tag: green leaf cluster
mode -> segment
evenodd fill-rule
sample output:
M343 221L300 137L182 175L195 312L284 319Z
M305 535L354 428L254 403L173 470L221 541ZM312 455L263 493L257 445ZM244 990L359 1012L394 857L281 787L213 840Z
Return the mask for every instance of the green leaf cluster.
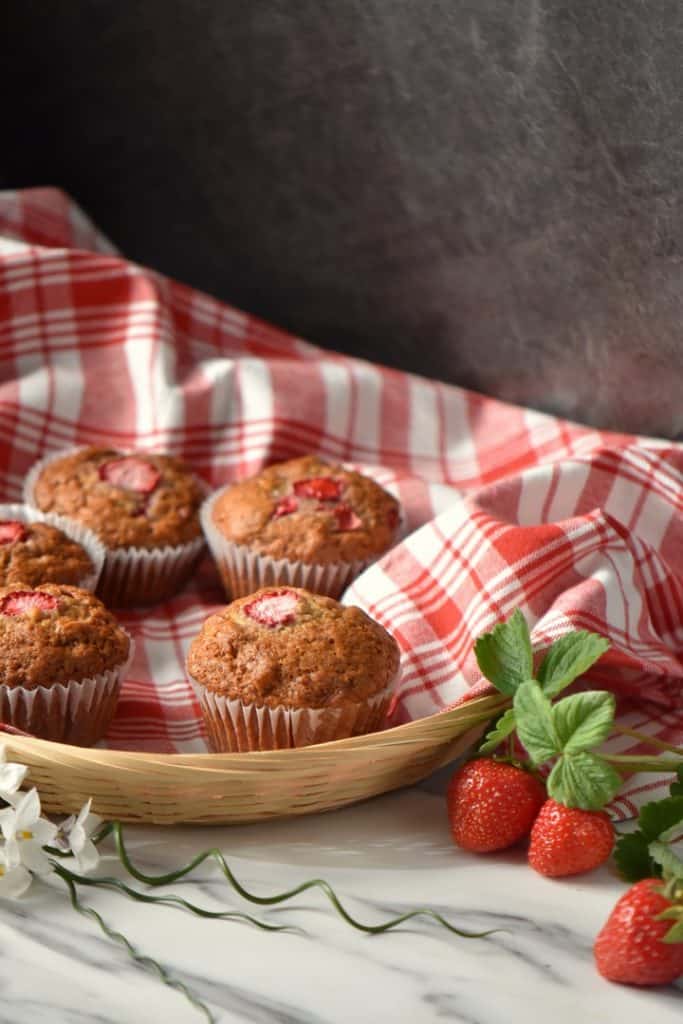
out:
M644 878L658 877L663 879L666 894L672 899L673 906L660 915L661 919L672 920L673 924L663 940L668 943L683 942L683 860L680 849L680 842L683 838L683 766L678 769L676 780L671 785L668 797L644 805L640 811L637 831L619 837L615 849L614 858L619 873L626 881L635 882Z
M517 609L510 618L476 641L475 652L480 670L501 692L512 698L513 706L505 712L485 738L479 752L485 754L491 753L516 731L534 767L553 761L547 785L550 797L568 806L594 810L603 807L616 793L622 781L620 775L604 758L592 751L608 737L614 723L615 701L612 693L592 691L572 695L554 703L554 698L594 664L609 647L608 639L587 631L575 631L555 641L546 653L535 674L532 645L528 626L521 612Z

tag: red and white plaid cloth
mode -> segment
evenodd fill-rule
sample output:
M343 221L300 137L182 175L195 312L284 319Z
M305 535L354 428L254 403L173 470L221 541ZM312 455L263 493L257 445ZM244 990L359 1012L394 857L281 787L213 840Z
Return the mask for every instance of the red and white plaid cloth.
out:
M356 582L348 595L393 632L404 650L405 666L396 722L439 712L480 681L471 648L475 638L519 606L533 627L534 643L541 645L576 627L607 634L613 646L590 679L624 696L622 722L670 742L683 743L683 447L671 443L600 432L452 387L319 349L210 298L122 259L75 205L55 189L0 194L0 499L17 500L29 466L45 453L84 442L167 450L185 459L214 486L254 472L267 463L310 451L368 466L402 498L413 534ZM136 657L108 738L109 747L173 752L205 750L202 727L183 666L184 652L207 614L224 600L209 559L194 584L168 605L121 617L137 639ZM613 810L626 818L664 783L648 776L629 780ZM624 736L611 747L625 753L646 751Z

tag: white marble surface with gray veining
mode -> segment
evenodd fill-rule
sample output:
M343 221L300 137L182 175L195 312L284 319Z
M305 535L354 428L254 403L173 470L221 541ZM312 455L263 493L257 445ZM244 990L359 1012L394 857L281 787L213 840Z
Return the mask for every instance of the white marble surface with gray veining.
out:
M351 912L369 923L420 905L430 905L467 930L500 929L484 940L462 940L425 919L378 937L353 932L315 892L302 895L286 909L255 909L232 895L215 866L202 866L191 882L178 882L168 889L206 907L250 910L267 920L296 926L291 932L266 934L240 922L200 920L174 908L139 905L114 892L82 888L81 897L204 1001L220 1024L345 1024L351 1022L510 1024L552 1020L553 1024L620 1022L624 1024L680 1024L683 1012L683 988L640 991L604 982L593 968L591 943L624 886L605 869L575 880L547 881L530 870L521 851L488 857L469 856L452 846L444 814L443 773L427 784L340 811L294 820L222 829L130 827L128 834L132 857L151 872L169 870L211 845L220 846L242 883L262 895L319 875L330 881ZM49 884L37 883L20 902L0 904L0 1024L156 1024L199 1024L204 1018L183 997L137 966L89 920L74 913L58 878ZM102 873L122 874L112 852L102 864Z

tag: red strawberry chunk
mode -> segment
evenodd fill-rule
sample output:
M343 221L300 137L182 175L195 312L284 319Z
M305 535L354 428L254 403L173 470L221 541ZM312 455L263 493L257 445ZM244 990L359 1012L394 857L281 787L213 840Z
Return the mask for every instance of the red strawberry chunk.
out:
M337 531L351 531L362 527L363 523L350 506L346 503L342 503L332 511L337 521Z
M299 480L294 483L293 487L295 495L302 498L310 498L322 501L334 502L339 500L341 496L343 487L342 482L329 477L318 477Z
M279 501L276 506L273 513L273 518L279 518L296 512L300 504L295 496L286 496Z
M298 605L301 599L296 593L288 590L277 590L262 594L243 608L244 613L254 620L263 625L273 628L277 626L288 624L294 621Z
M17 521L0 521L0 544L9 544L18 541L24 540L27 535L27 531L24 525Z
M54 596L45 592L25 591L16 591L5 596L0 602L0 614L11 616L16 616L35 608L45 611L54 610L58 604L58 599Z
M394 530L398 527L400 520L398 509L394 507L389 509L387 516L387 523L390 529Z
M99 475L101 479L119 488L139 493L148 494L152 492L158 484L161 476L160 472L150 463L136 456L126 456L103 463L99 468Z

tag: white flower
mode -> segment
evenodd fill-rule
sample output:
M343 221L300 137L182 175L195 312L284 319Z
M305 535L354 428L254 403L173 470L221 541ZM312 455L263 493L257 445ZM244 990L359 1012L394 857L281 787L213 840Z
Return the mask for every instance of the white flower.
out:
M72 815L63 822L59 828L55 837L54 844L65 853L70 852L74 856L78 869L82 874L93 870L98 865L100 857L97 848L89 836L101 825L101 819L96 815L89 813L92 801L90 798L83 806L77 815Z
M32 877L29 871L21 865L12 865L7 863L5 856L5 851L0 850L0 899L15 899L22 895L28 888L32 882Z
M15 795L22 783L27 772L27 767L16 763L7 762L6 757L6 748L4 744L0 744L0 798L10 803L15 803Z
M40 817L40 801L37 790L33 788L22 796L13 807L9 807L0 812L0 828L6 843L4 852L5 862L8 867L14 867L21 864L30 871L39 874L46 874L52 870L47 856L41 847L52 842L57 832L57 826Z

